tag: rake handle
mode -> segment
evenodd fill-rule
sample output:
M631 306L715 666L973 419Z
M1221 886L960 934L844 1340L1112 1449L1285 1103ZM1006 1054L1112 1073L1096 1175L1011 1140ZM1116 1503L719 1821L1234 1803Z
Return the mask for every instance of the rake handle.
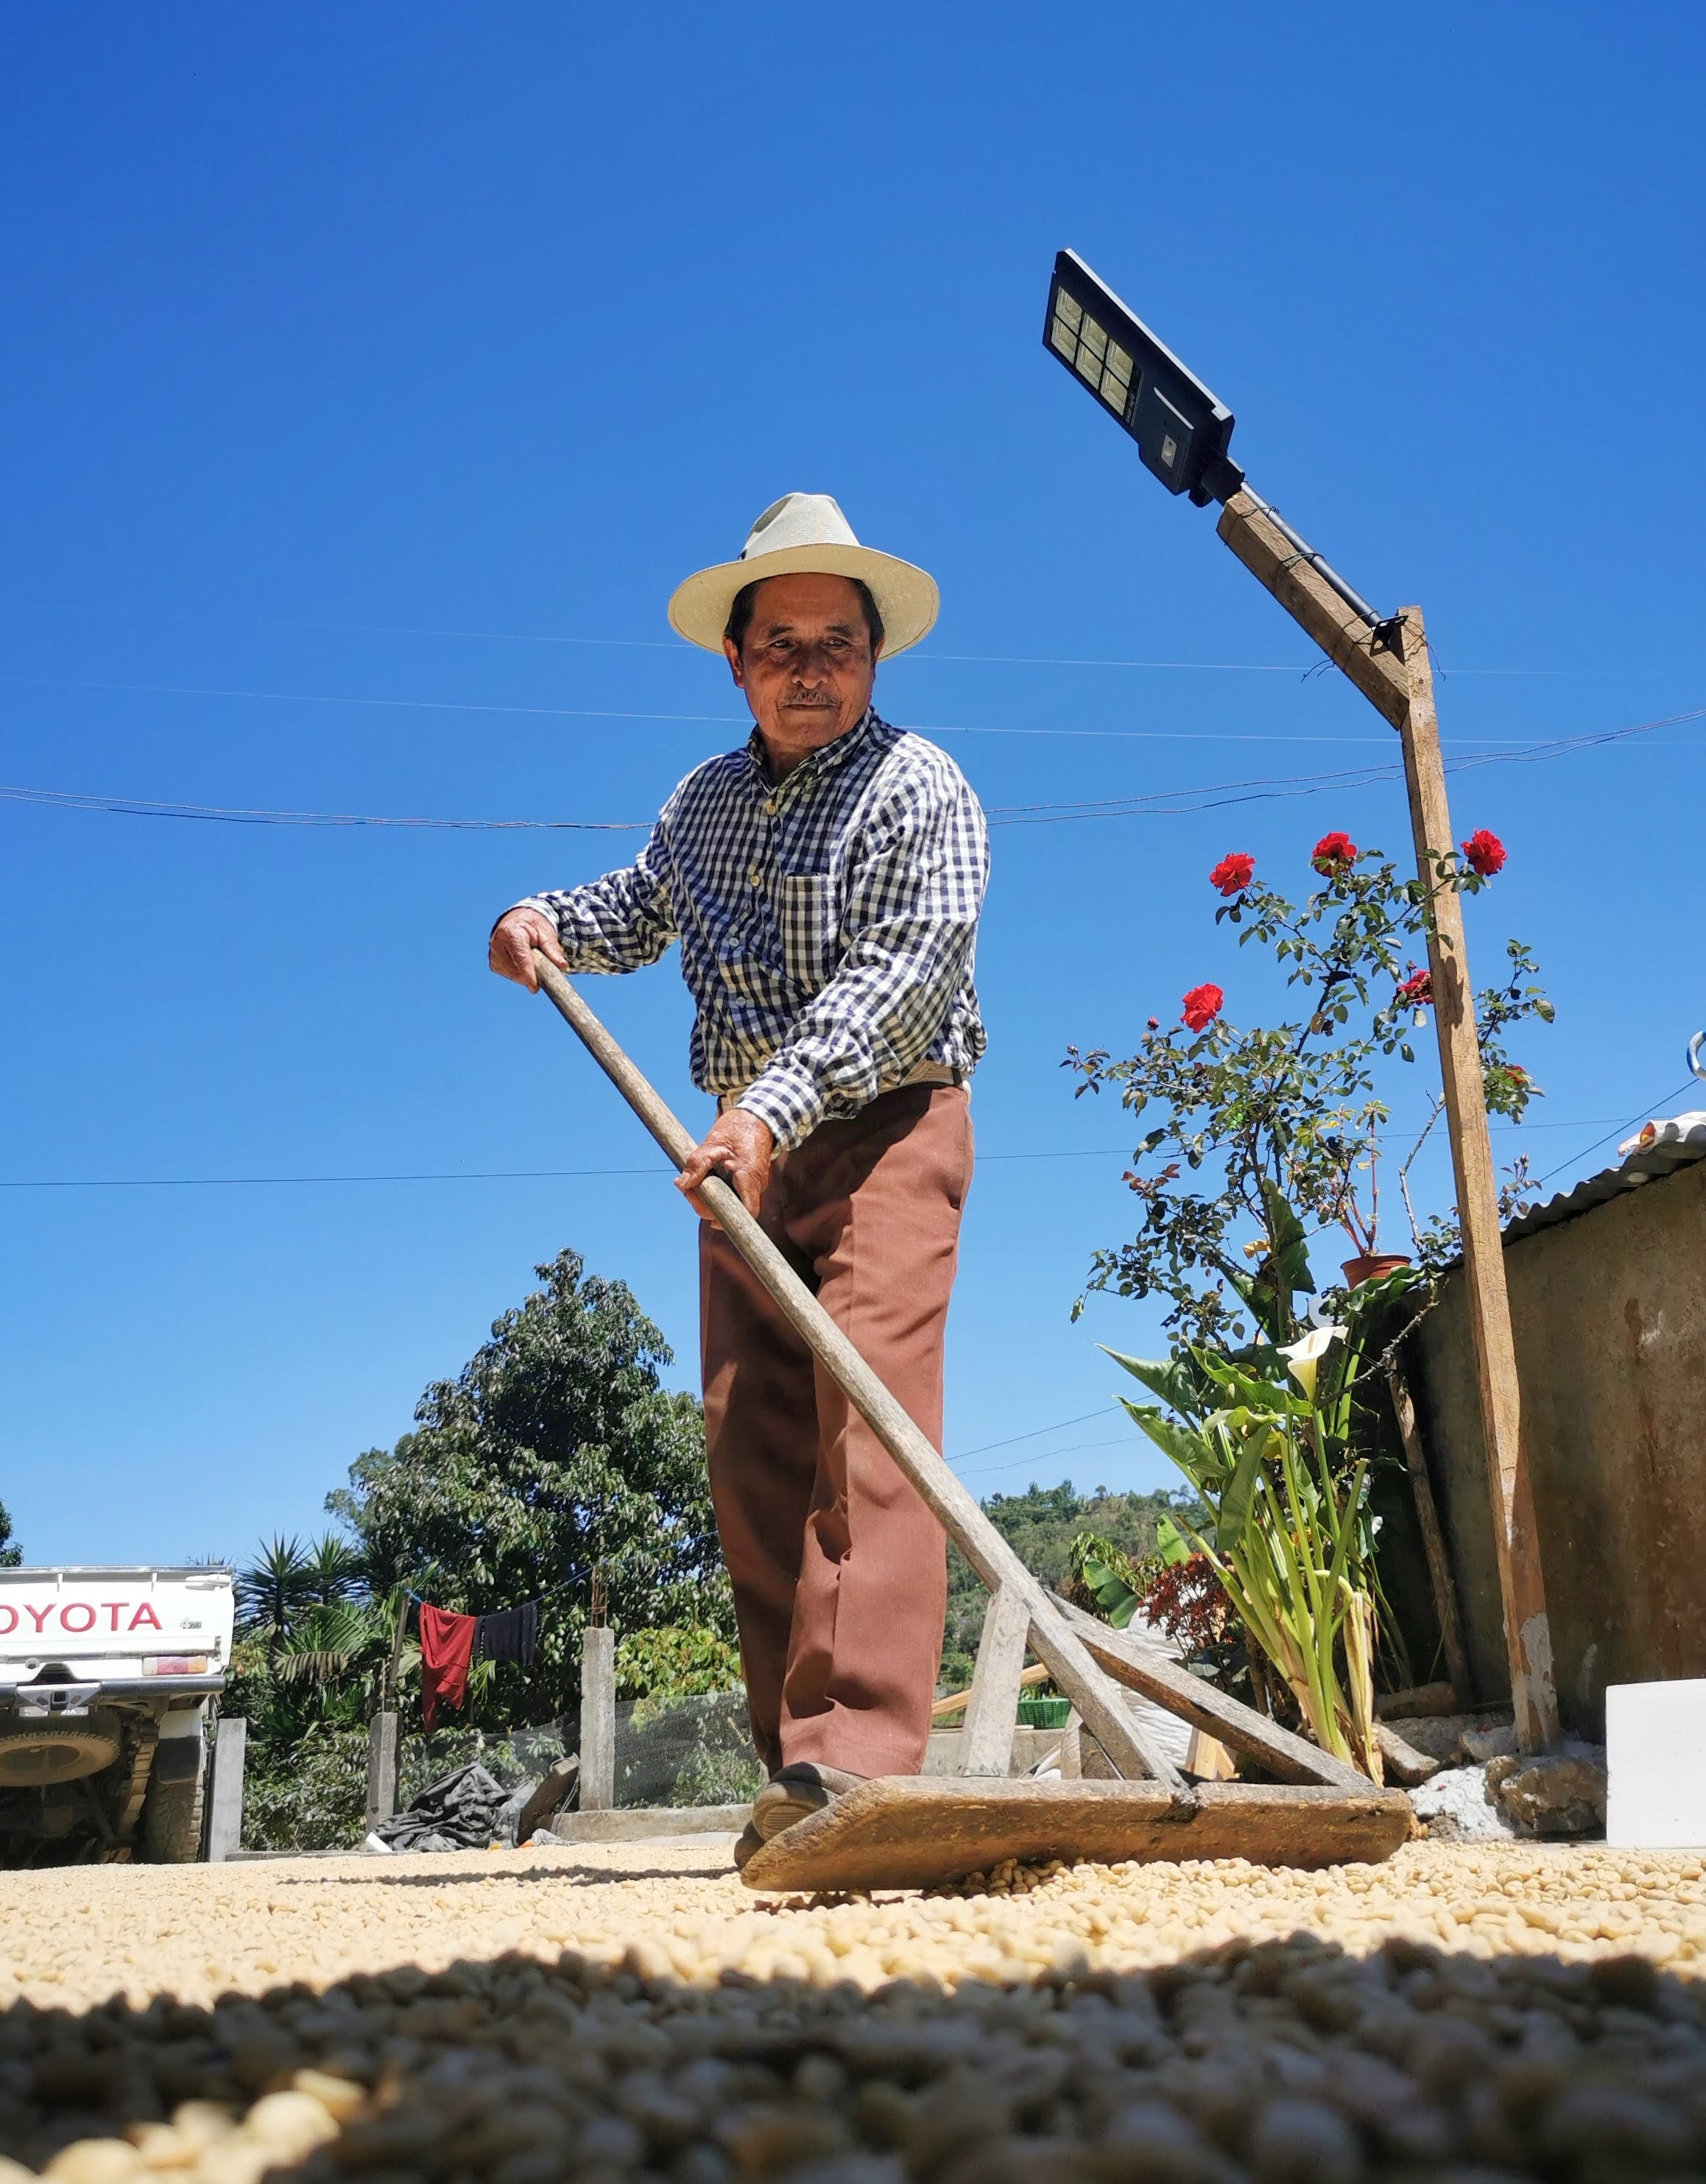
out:
M1121 1773L1147 1774L1187 1799L1190 1794L1169 1760L1143 1736L1084 1646L962 1482L795 1273L778 1246L726 1182L711 1176L698 1193L778 1306L844 1392L991 1592L1007 1586L1020 1593L1030 1613L1032 1646ZM698 1143L603 1025L567 978L536 950L532 959L542 989L675 1166L680 1170Z

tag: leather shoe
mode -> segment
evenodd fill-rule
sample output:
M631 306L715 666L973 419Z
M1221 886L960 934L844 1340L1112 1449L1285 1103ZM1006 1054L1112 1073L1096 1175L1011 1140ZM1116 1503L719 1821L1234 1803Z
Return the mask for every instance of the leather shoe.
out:
M783 1767L758 1794L754 1805L751 1825L762 1840L767 1841L787 1828L827 1808L838 1797L859 1786L867 1778L830 1767L810 1763L797 1763Z

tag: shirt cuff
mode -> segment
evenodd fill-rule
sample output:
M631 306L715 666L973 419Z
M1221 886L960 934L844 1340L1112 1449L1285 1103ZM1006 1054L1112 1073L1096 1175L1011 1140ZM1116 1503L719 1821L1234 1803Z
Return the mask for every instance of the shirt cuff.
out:
M498 925L516 911L527 909L538 911L560 934L560 922L555 913L543 897L532 897L524 899L511 905L494 920L492 931L495 932Z
M780 1060L772 1062L735 1101L734 1106L756 1115L770 1130L778 1150L790 1149L808 1136L824 1117L824 1100L811 1073L798 1063Z

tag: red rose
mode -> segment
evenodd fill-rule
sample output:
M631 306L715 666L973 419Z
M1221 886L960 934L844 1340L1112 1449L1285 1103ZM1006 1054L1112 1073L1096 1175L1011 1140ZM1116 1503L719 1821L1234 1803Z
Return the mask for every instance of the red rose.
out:
M1221 1011L1224 999L1223 989L1214 983L1206 983L1192 989L1184 996L1182 1019L1189 1030L1200 1033Z
M1506 863L1508 852L1499 838L1489 830L1483 828L1475 831L1462 846L1464 856L1474 871L1482 878L1490 878L1497 874Z
M1344 831L1335 830L1324 836L1316 844L1311 856L1312 866L1319 872L1329 878L1335 877L1353 864L1358 854L1357 847Z
M1253 876L1256 863L1253 856L1246 853L1229 853L1218 862L1210 874L1211 884L1224 896L1230 897L1247 889Z
M1424 967L1411 973L1397 989L1397 999L1400 1001L1417 1007L1432 1005L1434 999L1430 969Z
M1152 1031L1159 1028L1159 1020L1151 1016L1147 1020L1147 1028Z

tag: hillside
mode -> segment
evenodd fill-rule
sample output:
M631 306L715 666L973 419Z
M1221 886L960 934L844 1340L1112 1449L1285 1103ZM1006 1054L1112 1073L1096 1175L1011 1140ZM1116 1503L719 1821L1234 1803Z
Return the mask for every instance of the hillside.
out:
M1070 1540L1081 1529L1097 1531L1135 1557L1151 1553L1156 1546L1157 1518L1179 1502L1165 1490L1146 1494L1098 1492L1080 1497L1068 1482L1050 1489L1032 1485L1022 1495L992 1494L981 1505L1030 1570L1051 1585L1059 1585L1068 1574ZM944 1689L961 1689L969 1683L988 1595L957 1548L949 1546L949 1601L942 1673Z

